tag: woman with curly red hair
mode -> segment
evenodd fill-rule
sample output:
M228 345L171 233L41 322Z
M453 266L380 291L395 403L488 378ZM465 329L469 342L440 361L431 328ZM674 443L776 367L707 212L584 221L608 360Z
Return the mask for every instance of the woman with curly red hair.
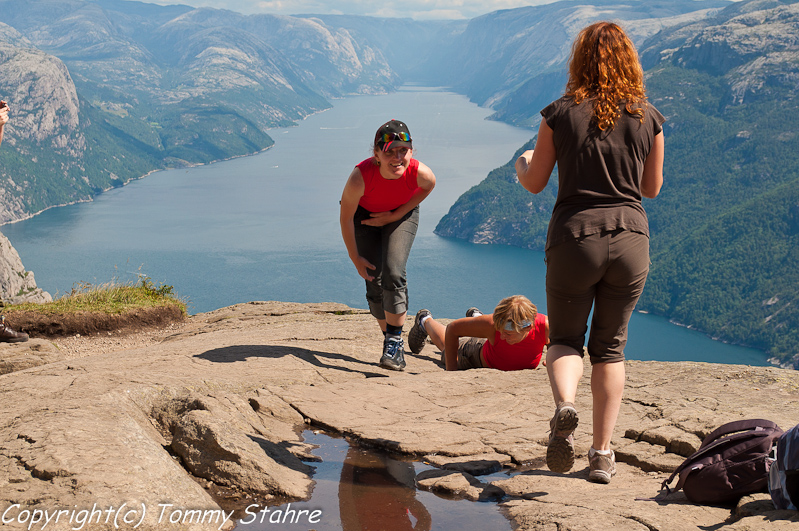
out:
M574 464L573 433L579 421L575 405L577 386L583 374L583 354L589 314L593 311L587 349L591 363L591 388L593 399L593 443L589 453L589 480L607 484L615 473L615 456L609 445L621 405L625 379L624 356L629 319L645 284L649 268L649 228L641 197L657 197L663 182L664 139L661 124L666 120L646 99L642 69L635 47L623 30L615 23L598 22L583 29L573 43L566 94L541 111L542 117L535 149L522 153L515 165L519 182L534 195L545 189L554 166L558 165L558 195L549 225L546 246L547 311L550 323L550 345L547 352L547 368L556 408L550 426L547 465L554 472L567 473Z

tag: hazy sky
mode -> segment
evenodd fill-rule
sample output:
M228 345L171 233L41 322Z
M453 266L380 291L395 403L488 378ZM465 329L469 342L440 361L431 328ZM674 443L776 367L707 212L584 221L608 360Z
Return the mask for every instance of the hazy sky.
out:
M410 17L418 20L429 19L468 19L497 10L550 3L556 0L407 0L403 2L384 2L373 0L144 0L145 2L163 5L172 4L180 4L198 7L211 7L230 10L246 14L262 13L287 15L298 14L352 14L385 17Z

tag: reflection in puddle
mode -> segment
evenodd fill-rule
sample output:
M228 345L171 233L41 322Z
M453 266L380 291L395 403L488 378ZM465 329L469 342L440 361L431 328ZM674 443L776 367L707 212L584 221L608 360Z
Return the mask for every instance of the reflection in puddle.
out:
M339 502L340 516L343 529L388 529L429 531L431 527L431 516L422 502L416 496L414 463L400 461L381 455L350 447L347 452L341 471L339 487Z
M445 499L428 492L415 490L415 478L418 473L431 467L418 462L398 460L381 453L350 446L346 440L306 430L303 435L306 442L320 446L313 453L323 461L311 464L316 468L314 479L316 483L310 501L271 507L269 512L243 516L239 523L238 530L266 531L275 529L329 531L446 531L472 529L511 530L511 524L501 513L496 503Z

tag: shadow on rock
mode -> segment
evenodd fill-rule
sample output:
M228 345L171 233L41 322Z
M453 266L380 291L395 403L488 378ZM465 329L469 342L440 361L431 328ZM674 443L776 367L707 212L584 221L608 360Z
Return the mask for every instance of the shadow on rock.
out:
M431 362L443 368L446 367L441 358L441 354L437 350L435 355L412 354L410 355L414 358Z
M342 363L363 365L373 369L375 365L344 354L316 351L296 347L269 345L235 345L224 347L210 350L197 355L196 357L216 363L230 363L246 361L252 358L270 358L274 359L291 356L300 359L317 367L337 370L354 373L361 373L368 377L387 377L387 374L368 371L361 371L339 364L327 364L324 360L336 361Z

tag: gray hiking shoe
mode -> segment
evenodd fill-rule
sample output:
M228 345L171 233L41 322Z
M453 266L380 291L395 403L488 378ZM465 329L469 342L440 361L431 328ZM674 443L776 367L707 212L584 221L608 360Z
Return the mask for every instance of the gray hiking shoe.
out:
M592 447L589 453L589 481L597 483L608 484L616 473L615 458L615 454L612 450L609 455L604 455L597 453Z
M416 315L413 326L408 334L408 345L410 350L415 354L420 353L424 346L428 335L421 322L425 316L431 316L431 312L426 309L421 309Z
M576 410L571 402L562 402L558 406L554 415L550 422L550 432L546 458L547 465L550 470L557 473L566 473L573 467L575 455L573 437L573 432L578 424L578 416Z
M384 341L383 350L383 354L379 362L380 366L389 370L402 371L406 365L404 358L404 343L401 337L387 337Z
M466 312L466 317L474 317L483 315L483 314L479 309L475 307L470 307Z

